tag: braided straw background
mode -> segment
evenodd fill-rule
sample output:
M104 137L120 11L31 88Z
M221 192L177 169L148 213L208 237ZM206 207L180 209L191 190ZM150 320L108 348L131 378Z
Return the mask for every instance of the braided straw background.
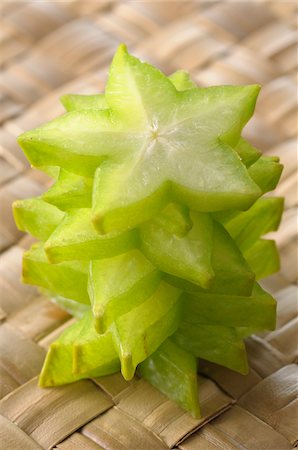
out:
M0 412L2 448L10 450L61 449L155 450L173 448L184 450L209 450L218 449L281 450L290 449L297 444L297 370L297 273L296 170L297 166L296 145L296 39L297 3L293 1L113 1L107 0L37 1L3 1L1 8L2 51L0 132L1 150L0 156L1 248L0 370L2 382ZM57 100L62 93L92 93L103 89L108 65L118 43L124 41L132 52L169 73L179 68L188 69L199 85L259 83L263 85L255 116L247 128L245 136L266 153L279 156L286 167L275 195L286 197L286 209L280 230L275 236L281 252L281 272L264 281L264 285L278 299L278 323L276 331L249 338L247 344L251 370L248 376L242 376L221 367L201 361L199 380L203 418L198 420L193 419L146 382L136 379L128 383L118 375L84 381L54 389L37 388L37 376L41 368L47 347L72 320L70 316L41 296L35 288L20 284L22 251L33 241L17 230L13 222L11 204L13 200L39 195L50 184L45 175L31 170L15 141L18 134L54 117L63 111Z

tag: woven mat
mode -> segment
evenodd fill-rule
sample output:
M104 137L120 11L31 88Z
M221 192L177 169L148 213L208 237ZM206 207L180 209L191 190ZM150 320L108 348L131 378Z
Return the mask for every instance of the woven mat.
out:
M297 258L296 133L296 37L297 3L293 1L117 1L102 0L42 1L3 1L0 22L3 37L1 85L2 91L1 123L0 186L1 218L0 226L1 270L0 348L1 398L0 415L2 448L10 450L58 449L65 450L87 449L146 450L177 448L182 450L215 449L283 450L293 448L297 442L297 367ZM276 194L286 198L286 209L280 230L275 236L281 252L281 272L265 280L264 285L278 299L278 323L276 331L249 338L247 343L250 365L250 375L242 376L212 364L201 361L199 379L203 417L199 420L193 419L143 380L136 379L128 383L118 375L83 381L68 386L43 390L37 387L37 376L41 368L47 347L72 320L70 316L52 304L33 287L21 285L20 280L22 250L30 245L31 239L16 230L11 213L11 202L16 199L39 195L50 182L46 177L30 168L15 141L17 135L61 113L58 97L65 92L92 93L103 89L109 62L119 42L125 42L133 53L153 63L168 73L180 68L188 69L199 85L259 83L263 85L255 116L246 130L246 137L268 154L278 155L286 166Z

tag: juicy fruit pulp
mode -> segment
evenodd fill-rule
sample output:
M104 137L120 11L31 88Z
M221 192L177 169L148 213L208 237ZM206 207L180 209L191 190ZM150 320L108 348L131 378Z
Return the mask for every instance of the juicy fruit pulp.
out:
M248 369L243 338L251 332L275 328L275 300L254 281L278 269L278 255L274 242L261 237L278 227L283 207L282 199L260 196L276 187L282 167L276 158L266 158L240 135L253 112L260 86L221 86L198 89L184 70L167 77L155 68L128 54L126 47L121 44L112 62L105 93L93 95L64 95L61 100L67 112L56 119L19 137L19 142L32 165L54 176L54 184L42 197L14 202L14 213L17 226L41 241L24 254L23 281L42 287L59 304L77 317L77 322L68 328L50 347L40 378L40 386L53 386L121 371L125 379L131 379L136 371L166 395L195 416L199 415L196 358L204 358L245 374ZM262 252L270 256L270 262L263 259Z

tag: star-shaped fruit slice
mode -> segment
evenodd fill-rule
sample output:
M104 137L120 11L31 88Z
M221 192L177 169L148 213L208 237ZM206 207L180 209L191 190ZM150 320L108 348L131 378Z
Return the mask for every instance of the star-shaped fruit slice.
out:
M139 363L143 361L155 351L162 343L165 339L174 333L178 326L180 321L180 299L181 291L163 282L162 281L151 297L127 313L122 315L116 319L110 329L112 333L121 364L121 370L123 377L127 380L132 378Z
M236 329L231 327L216 325L196 325L186 322L182 322L172 338L179 346L196 356L232 369L243 374L247 374L248 370L248 366L245 346L243 340L239 337Z
M42 287L58 294L64 297L75 300L82 303L90 304L89 296L87 291L88 271L89 263L85 261L70 261L57 264L52 264L48 261L43 246L40 242L32 246L28 251L24 253L23 260L23 275L22 279L24 283L36 285Z
M87 208L92 206L92 192L93 182L92 178L85 177L71 173L63 169L60 169L58 177L56 181L42 196L43 200L56 206L62 210L69 210L75 208Z
M254 163L249 167L248 171L251 177L264 193L271 191L276 187L280 178L283 169L283 165L279 163L279 157L267 157L263 156Z
M211 259L211 266L214 272L214 277L209 280L208 292L213 293L224 293L234 295L240 295L249 296L253 290L255 276L239 249L229 234L221 224L214 220L213 225L213 241ZM169 283L181 289L191 293L206 292L206 290L199 285L171 274L164 273L163 278ZM192 217L195 221L195 216Z
M39 380L39 385L43 387L55 386L73 382L85 378L98 377L117 372L121 366L116 352L112 343L111 334L99 335L96 333L92 325L92 314L90 309L83 318L66 329L56 341L52 343L46 357Z
M13 213L16 224L19 230L28 232L33 236L43 241L47 240L63 219L65 215L61 210L37 197L32 199L18 200L13 203Z
M106 235L99 234L92 225L90 208L77 209L69 210L59 225L45 243L45 249L47 256L51 262L56 263L69 260L89 260L107 258L126 252L138 245L138 234L136 230L129 230L125 232L113 232Z
M199 285L204 288L208 288L214 275L211 263L211 259L213 244L213 221L211 216L205 213L196 213L194 212L189 215L192 222L190 230L183 236L177 235L167 228L167 223L161 224L159 218L153 219L142 226L140 232L141 249L145 256L157 267L162 271L184 279ZM170 210L177 216L179 212L174 204Z
M197 211L212 211L236 208L247 209L261 193L234 150L229 146L238 142L242 128L252 115L259 86L234 86L206 88L194 88L179 92L168 78L155 68L129 55L124 46L120 46L112 63L105 96L109 109L72 111L33 131L23 134L18 140L33 166L59 166L77 174L91 176L96 172L93 194L93 220L97 227L104 232L132 227L151 217L171 199L178 199Z
M196 358L190 353L181 348L169 337L155 352L139 365L138 369L142 377L148 381L184 409L188 411L195 417L199 417L200 413L198 399L197 364Z
M275 197L266 197L257 200L253 206L248 210L244 212L235 212L227 216L222 216L221 222L238 245L242 252L244 252L250 248L260 236L262 236L272 231L276 231L280 223L281 217L283 210L284 202L283 198Z
M181 319L186 322L191 323L197 326L204 325L216 325L232 327L249 327L255 330L263 330L261 329L274 330L276 319L276 302L270 294L264 291L256 282L251 296L235 296L224 294L212 294L208 293L192 294L184 293L182 297L182 310Z
M128 312L148 299L156 289L161 279L161 273L137 250L131 250L131 251L113 258L99 260L90 262L90 267L88 285L88 290L95 322L95 327L99 333L105 332L113 322L118 317Z

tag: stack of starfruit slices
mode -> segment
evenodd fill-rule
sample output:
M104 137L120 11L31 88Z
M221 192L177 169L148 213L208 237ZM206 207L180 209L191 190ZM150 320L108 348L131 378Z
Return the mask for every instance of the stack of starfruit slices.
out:
M178 71L168 77L155 68L130 55L122 44L114 55L104 95L64 95L62 100L66 113L44 125L21 135L18 141L31 164L55 178L52 187L40 197L14 202L14 213L17 226L40 240L23 255L23 282L39 286L60 305L78 318L50 347L40 377L40 385L44 387L70 383L83 378L100 377L120 371L126 380L130 380L136 372L194 416L199 416L197 377L197 358L203 358L244 374L249 370L243 338L254 332L275 329L275 300L255 281L278 270L279 262L275 241L263 239L263 235L278 228L283 206L283 199L261 195L274 189L283 170L277 158L264 156L241 136L242 129L253 114L259 85L197 88L185 71Z

